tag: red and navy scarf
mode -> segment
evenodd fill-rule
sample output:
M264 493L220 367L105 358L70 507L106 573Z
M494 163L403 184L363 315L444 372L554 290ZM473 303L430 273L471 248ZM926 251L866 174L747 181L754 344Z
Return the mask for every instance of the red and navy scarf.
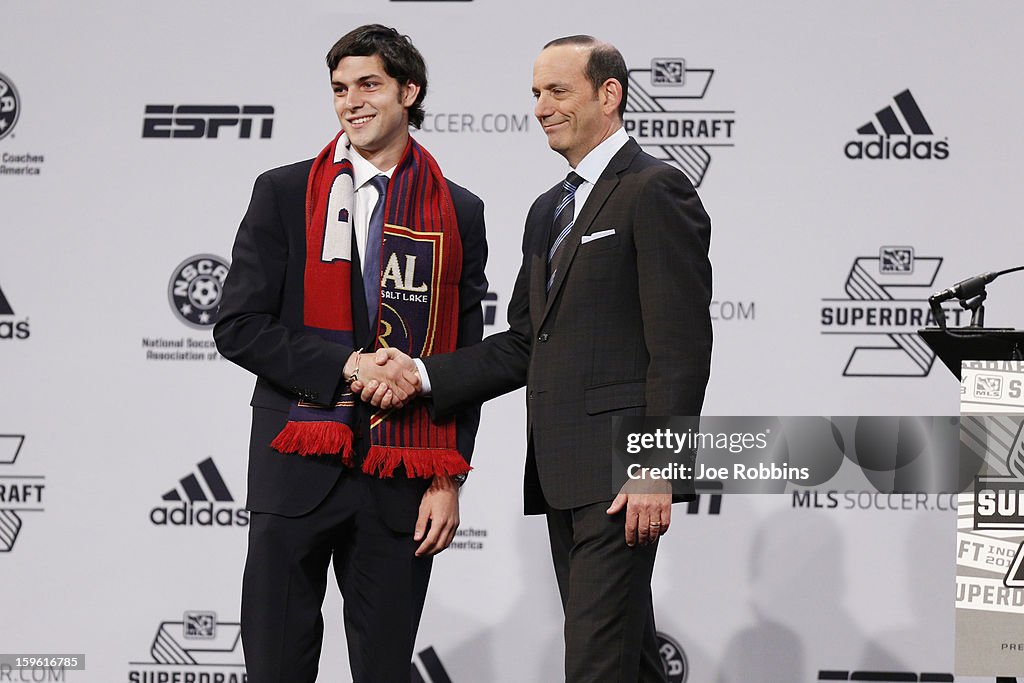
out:
M382 284L374 348L395 347L415 358L453 351L457 343L462 249L456 216L447 184L434 158L411 138L390 180L385 198L384 237L379 265ZM354 347L351 296L352 209L354 205L354 175L347 136L342 132L315 158L306 187L306 258L304 280L304 324L306 329L342 346ZM454 418L434 423L423 400L416 399L399 410L375 411L370 420L371 447L361 469L381 477L392 477L400 465L408 477L460 474L471 469L457 450ZM352 427L357 397L347 390L331 408L298 401L290 408L288 424L270 445L281 452L303 454L340 454L345 465L352 466Z

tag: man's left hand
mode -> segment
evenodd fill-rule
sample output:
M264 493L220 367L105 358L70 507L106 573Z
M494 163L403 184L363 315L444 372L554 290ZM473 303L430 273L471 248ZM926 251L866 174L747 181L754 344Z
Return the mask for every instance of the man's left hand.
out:
M625 508L625 541L628 546L633 547L638 543L644 545L655 542L659 537L667 534L671 521L671 509L672 497L671 493L656 493L646 492L650 490L650 483L647 484L645 492L639 492L634 488L630 490L632 482L627 482L620 491L606 512L612 516Z
M449 477L435 476L422 498L413 540L422 541L415 553L416 556L427 556L436 554L447 548L452 541L460 522L459 516L458 485Z

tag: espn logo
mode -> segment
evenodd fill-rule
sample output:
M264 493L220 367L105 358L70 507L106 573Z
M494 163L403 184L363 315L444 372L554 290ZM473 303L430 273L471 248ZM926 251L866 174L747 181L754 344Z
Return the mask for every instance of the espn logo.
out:
M238 138L245 139L253 137L254 128L258 128L260 139L270 139L272 134L274 106L265 105L146 105L142 134L142 138L218 138L221 128L238 128ZM254 121L258 121L259 125L254 127Z

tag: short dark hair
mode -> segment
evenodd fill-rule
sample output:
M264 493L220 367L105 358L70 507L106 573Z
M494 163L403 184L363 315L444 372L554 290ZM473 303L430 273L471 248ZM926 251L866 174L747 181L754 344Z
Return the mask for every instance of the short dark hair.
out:
M597 91L608 78L614 78L620 83L622 91L622 97L618 107L618 115L621 120L625 111L628 92L628 73L624 59L619 50L609 43L599 40L591 35L574 35L555 39L544 45L544 49L555 46L570 45L588 47L590 51L584 73Z
M327 66L332 73L343 58L351 56L379 56L387 75L395 79L403 86L411 82L421 87L418 97L408 110L410 124L418 129L423 122L425 113L422 103L427 91L427 74L424 59L409 37L401 34L396 29L377 24L371 24L358 27L348 33L336 42L326 56Z

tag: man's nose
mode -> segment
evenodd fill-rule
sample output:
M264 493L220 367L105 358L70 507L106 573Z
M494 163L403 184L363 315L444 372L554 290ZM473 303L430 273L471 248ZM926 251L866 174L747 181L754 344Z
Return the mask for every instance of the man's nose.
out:
M553 113L553 109L551 105L551 101L549 97L542 92L536 99L534 113L537 118L543 118Z

